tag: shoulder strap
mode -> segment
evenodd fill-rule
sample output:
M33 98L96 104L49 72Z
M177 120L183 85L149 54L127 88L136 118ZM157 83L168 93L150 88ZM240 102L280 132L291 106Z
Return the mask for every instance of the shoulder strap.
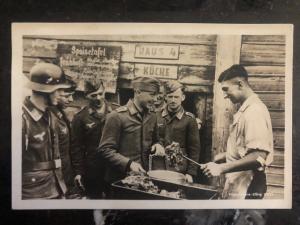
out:
M189 112L185 112L186 115L192 118L195 118L194 114L193 114Z
M128 108L126 106L122 106L118 108L115 110L118 112L124 112L128 110Z

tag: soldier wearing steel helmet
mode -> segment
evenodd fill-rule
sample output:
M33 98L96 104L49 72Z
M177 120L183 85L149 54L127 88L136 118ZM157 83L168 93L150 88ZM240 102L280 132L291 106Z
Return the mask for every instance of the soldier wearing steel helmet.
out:
M63 177L62 168L61 155L59 147L59 135L57 129L58 122L56 117L49 108L50 105L57 105L61 98L65 93L65 89L70 88L70 85L67 81L64 73L60 67L56 65L48 63L40 63L32 67L29 76L29 80L26 85L32 92L31 96L25 98L22 108L23 113L22 116L22 199L48 199L63 198L66 191L66 185Z
M165 97L166 105L161 111L157 113L158 118L158 122L159 136L161 141L164 145L166 147L172 144L172 142L177 142L185 155L195 161L199 161L200 145L200 140L198 128L197 123L195 117L192 113L185 111L182 106L182 103L185 99L185 97L183 89L183 85L177 81L167 81L165 84L165 89L166 95ZM183 173L185 174L188 181L192 183L194 175L194 178L197 174L197 166L184 160L182 164L177 167L173 167L170 162L167 162L167 169Z

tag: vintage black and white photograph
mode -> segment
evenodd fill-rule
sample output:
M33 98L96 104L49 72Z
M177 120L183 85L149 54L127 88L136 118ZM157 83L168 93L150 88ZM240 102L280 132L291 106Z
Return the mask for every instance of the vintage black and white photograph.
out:
M14 23L12 28L12 208L21 209L179 209L250 208L292 208L292 90L293 26L280 24L259 25L227 24L152 24L107 23L88 24Z

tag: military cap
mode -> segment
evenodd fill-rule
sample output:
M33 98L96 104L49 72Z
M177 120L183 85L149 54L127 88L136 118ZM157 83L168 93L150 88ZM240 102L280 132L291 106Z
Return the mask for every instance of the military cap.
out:
M103 81L101 80L88 80L84 81L84 91L86 95L97 91L102 85L103 89L105 88L103 84Z
M29 80L26 86L32 90L42 92L49 93L53 92L58 89L63 89L70 88L71 84L67 81L66 77L62 69L58 66L54 64L48 63L38 63L31 68L29 76Z
M166 94L172 93L173 92L180 88L181 89L183 89L183 85L179 82L174 80L169 80L171 81L167 81L165 84L165 90Z
M141 90L142 91L146 91L153 92L153 91L158 93L159 92L159 88L160 84L159 80L155 79L156 78L142 77L137 77L132 80L132 85L134 89L137 88Z

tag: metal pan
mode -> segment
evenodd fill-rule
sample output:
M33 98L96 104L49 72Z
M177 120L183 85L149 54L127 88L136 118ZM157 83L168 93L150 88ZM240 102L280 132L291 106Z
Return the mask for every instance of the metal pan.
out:
M148 176L159 180L169 181L171 182L182 183L186 181L186 179L185 175L177 172L165 170L152 170L147 172Z

